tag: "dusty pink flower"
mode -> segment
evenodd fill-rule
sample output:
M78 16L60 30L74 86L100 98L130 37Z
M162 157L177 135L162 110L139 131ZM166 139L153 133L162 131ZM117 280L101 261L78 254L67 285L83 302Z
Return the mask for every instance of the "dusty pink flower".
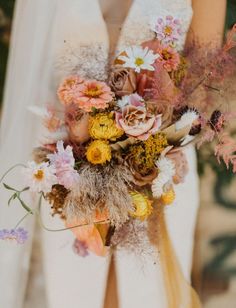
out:
M93 108L100 109L105 109L112 100L113 99L112 92L109 86L106 85L106 83L97 81L95 80L87 80L82 84L78 86L78 90L75 102L81 109L87 112L91 112Z
M62 124L61 118L60 120L56 115L56 114L55 110L51 107L47 107L48 117L47 116L44 120L44 124L50 132L54 132L58 130Z
M88 248L85 242L80 241L77 239L76 238L73 245L73 249L74 251L78 256L85 257L89 255Z
M74 142L80 143L84 143L90 139L89 131L88 130L89 118L89 114L79 108L79 106L75 104L70 104L65 110L65 122L67 126L69 133L70 140Z
M77 90L78 86L82 84L84 81L84 79L77 75L74 75L67 77L61 84L58 89L57 93L60 100L62 104L66 105L70 104L74 102L76 97L77 97Z
M172 16L169 15L164 18L159 17L158 19L153 22L152 26L152 30L156 33L157 39L166 44L173 44L177 43L183 32L182 31L181 23L179 19L177 19Z
M178 66L180 63L180 57L178 53L175 49L171 47L166 45L167 46L160 46L157 51L158 52L160 56L157 60L157 61L161 63L165 69L169 72L173 70L176 70Z
M159 129L161 125L161 115L155 115L148 112L144 103L142 99L139 95L135 94L129 96L129 104L124 106L121 110L121 112L116 112L116 122L118 126L123 129L128 136L134 137L140 140L147 140L150 135L154 135Z
M174 149L169 151L166 155L167 158L170 159L174 163L175 167L175 175L173 176L173 180L174 184L176 184L183 183L187 174L189 170L188 166L188 162L185 154L180 148L176 148Z

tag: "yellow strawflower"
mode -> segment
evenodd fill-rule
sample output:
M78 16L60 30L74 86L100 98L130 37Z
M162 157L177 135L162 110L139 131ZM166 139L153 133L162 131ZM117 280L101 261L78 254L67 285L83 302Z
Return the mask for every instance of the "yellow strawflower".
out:
M141 220L145 220L152 212L152 201L148 199L149 198L145 195L137 192L130 192L130 193L133 203L135 210L131 212L130 213L131 216L135 218L139 218Z
M93 164L103 164L111 160L112 155L111 154L111 149L108 142L106 141L98 140L96 140L91 143L90 144L87 149L86 156L88 161Z
M170 189L161 196L161 201L162 201L164 205L169 205L173 203L175 199L175 192L173 188Z
M90 136L94 139L101 139L114 141L120 137L125 133L122 129L118 128L115 122L114 117L112 113L99 113L94 116L91 116L89 120L89 132Z

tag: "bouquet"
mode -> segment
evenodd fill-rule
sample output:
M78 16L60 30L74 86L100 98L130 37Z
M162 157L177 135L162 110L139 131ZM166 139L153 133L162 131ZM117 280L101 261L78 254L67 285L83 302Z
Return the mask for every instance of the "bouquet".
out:
M235 26L229 34L223 47L219 49L206 48L196 44L184 52L179 52L179 39L182 34L181 21L170 15L163 18L157 18L151 27L155 34L155 38L138 46L130 46L117 55L111 68L109 79L105 82L100 80L89 80L79 75L68 76L60 84L57 92L59 100L63 107L63 113L54 107L41 108L31 107L32 111L41 116L48 133L46 140L33 151L33 160L22 168L25 187L19 191L4 183L5 188L12 192L9 201L18 200L27 214L39 214L43 198L50 204L53 216L57 215L63 220L66 230L71 229L75 236L74 248L80 256L85 256L90 252L103 257L111 250L121 247L132 250L139 249L144 250L156 241L163 232L163 209L175 201L175 185L184 182L188 169L188 164L184 149L189 143L195 142L199 145L215 140L215 154L219 161L222 160L236 172L236 144L225 131L228 122L234 115L227 110L225 100L231 94L230 79L235 67L234 59L230 54L230 49L236 45L234 40ZM21 244L27 239L27 232L21 228L0 231L0 239L14 239ZM22 195L28 191L39 194L39 208L33 209L24 202Z

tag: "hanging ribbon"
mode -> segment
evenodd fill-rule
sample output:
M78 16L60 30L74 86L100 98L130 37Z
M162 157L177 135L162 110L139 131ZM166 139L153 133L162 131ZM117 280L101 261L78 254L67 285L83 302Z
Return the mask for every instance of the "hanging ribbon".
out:
M165 286L167 302L167 308L198 308L202 307L199 298L197 294L191 286L186 280L183 274L170 239L167 228L166 224L164 210L165 212L164 205L156 203L154 207L155 208L149 220L148 225L148 232L151 243L156 247L159 258L158 258L162 272Z

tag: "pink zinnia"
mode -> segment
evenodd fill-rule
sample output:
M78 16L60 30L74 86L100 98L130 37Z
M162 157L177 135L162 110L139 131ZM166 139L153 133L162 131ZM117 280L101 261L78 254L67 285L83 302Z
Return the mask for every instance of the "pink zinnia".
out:
M67 105L72 103L75 101L78 85L81 85L84 81L84 79L77 75L74 75L67 77L61 84L58 89L57 93L61 103Z
M82 109L87 112L91 112L93 108L100 109L105 109L112 100L113 99L112 92L109 86L106 85L106 83L97 81L95 80L87 80L82 84L78 86L78 90L76 99L75 103L77 103L81 109Z
M162 43L171 44L177 43L182 34L182 29L180 20L175 18L172 16L167 16L164 18L158 18L154 23L152 27L152 30L156 33L157 39L161 41Z
M180 57L177 51L175 51L172 47L168 46L160 46L157 51L158 52L160 56L157 60L158 62L162 63L163 67L169 72L177 69L179 64L180 64Z

